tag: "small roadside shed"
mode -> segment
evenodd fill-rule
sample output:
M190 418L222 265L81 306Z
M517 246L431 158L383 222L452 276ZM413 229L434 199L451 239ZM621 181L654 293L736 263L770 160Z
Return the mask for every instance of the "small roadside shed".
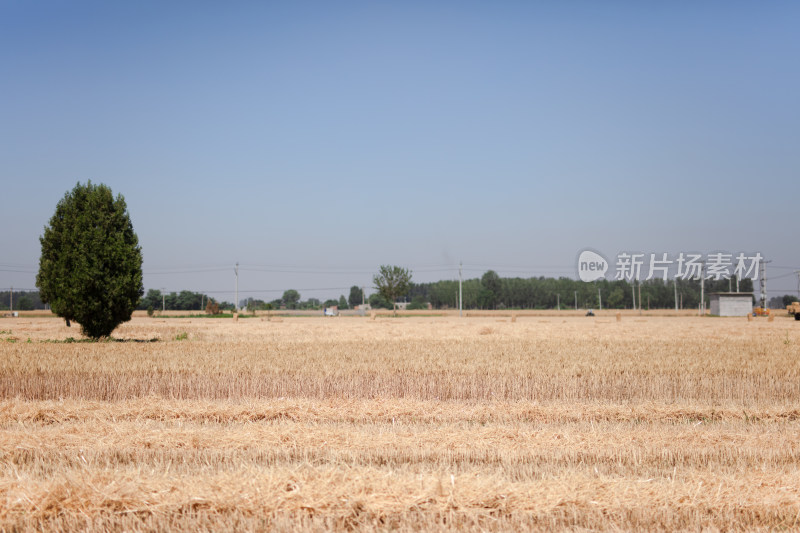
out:
M745 316L753 313L753 302L751 293L730 293L720 292L710 294L710 311L712 315L721 316Z

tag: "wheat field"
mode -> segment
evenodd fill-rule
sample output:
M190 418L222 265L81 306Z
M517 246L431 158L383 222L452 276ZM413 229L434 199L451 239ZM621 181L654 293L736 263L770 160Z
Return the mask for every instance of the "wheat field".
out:
M238 319L136 317L115 331L113 342L68 342L80 333L54 317L0 318L0 531L76 530L104 531L413 530L800 530L800 323L783 317L760 319L641 315L582 317L571 312L519 316L277 317Z

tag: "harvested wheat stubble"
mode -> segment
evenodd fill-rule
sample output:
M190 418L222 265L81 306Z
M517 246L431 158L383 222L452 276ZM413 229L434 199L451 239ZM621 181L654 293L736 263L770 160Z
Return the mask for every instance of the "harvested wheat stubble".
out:
M800 401L797 332L780 323L649 317L645 323L597 323L576 318L546 324L475 319L287 319L283 322L184 321L159 323L138 318L120 330L121 339L165 339L155 343L52 344L39 340L66 338L59 322L33 323L38 329L13 331L14 337L32 336L32 343L0 343L0 529L253 530L264 529L452 530L569 529L715 530L794 529L800 527ZM185 330L190 340L173 340Z

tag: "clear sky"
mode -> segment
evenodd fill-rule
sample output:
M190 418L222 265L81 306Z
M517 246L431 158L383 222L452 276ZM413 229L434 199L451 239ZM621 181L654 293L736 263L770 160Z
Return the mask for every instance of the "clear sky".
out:
M34 288L41 234L59 199L79 181L103 182L125 197L143 252L146 289L215 291L219 299L233 300L233 263L240 262L240 295L273 300L289 287L299 289L303 298L338 296L353 284L368 286L380 263L411 267L417 282L456 278L458 261L464 261L466 277L477 277L490 267L507 276L575 276L575 259L588 246L612 258L619 252L759 251L770 261L770 293L797 291L800 172L800 2L625 2L621 1L485 2L458 1L290 2L117 2L0 0L0 287Z

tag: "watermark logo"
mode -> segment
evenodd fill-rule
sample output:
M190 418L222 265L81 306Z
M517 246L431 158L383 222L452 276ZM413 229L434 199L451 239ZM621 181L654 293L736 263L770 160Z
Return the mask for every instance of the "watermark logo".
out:
M757 280L763 259L761 253L740 253L715 252L706 254L681 252L677 254L659 253L619 252L616 257L613 272L613 280L636 281L646 281L659 278L665 282L669 279L694 280L707 279L711 280L746 279ZM611 265L601 254L591 249L584 249L578 256L577 272L580 280L589 282L604 278Z
M604 278L609 266L608 261L600 254L590 249L586 249L581 252L578 257L578 276L582 281L589 282Z

